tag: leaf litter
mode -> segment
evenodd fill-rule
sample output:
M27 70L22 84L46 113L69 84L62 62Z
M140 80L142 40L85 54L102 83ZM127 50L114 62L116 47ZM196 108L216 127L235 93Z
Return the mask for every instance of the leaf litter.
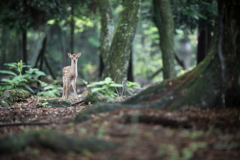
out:
M90 120L80 123L75 124L73 122L77 114L89 106L80 103L70 107L51 107L38 105L39 97L32 97L21 101L16 102L8 108L0 108L0 132L1 138L12 135L43 129L53 129L65 134L78 137L92 136L116 142L120 145L115 149L102 152L70 153L68 154L58 153L42 148L35 144L31 144L23 150L17 153L5 155L0 155L0 159L56 159L60 160L65 159L156 159L212 159L240 159L240 110L236 108L219 109L221 108L200 110L193 107L185 107L181 110L169 111L162 109L149 109L149 108L133 110L129 108L125 108L110 112L92 115ZM72 103L78 102L80 100L72 100ZM191 127L183 127L186 125Z

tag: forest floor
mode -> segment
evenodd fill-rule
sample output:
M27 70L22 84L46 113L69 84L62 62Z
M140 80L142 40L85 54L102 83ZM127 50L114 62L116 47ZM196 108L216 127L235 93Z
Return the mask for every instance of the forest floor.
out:
M134 110L125 108L110 112L92 115L90 120L76 124L72 122L78 113L88 107L81 103L75 106L62 108L52 107L48 108L37 104L40 99L37 97L33 97L17 102L7 108L0 108L0 132L1 138L8 136L36 130L47 129L53 129L65 134L77 137L92 136L118 143L118 148L100 152L68 153L57 153L35 145L31 145L16 153L0 155L1 160L9 159L40 160L57 159L55 160L88 159L103 159L126 160L139 159L146 160L155 159L178 160L176 159L187 160L191 159L198 160L240 160L240 110L235 108L219 109L211 109L201 110L191 107L173 111L167 111L163 109L140 109ZM135 121L128 116L141 115L140 121ZM80 100L72 100L73 103ZM28 123L26 126L21 123Z

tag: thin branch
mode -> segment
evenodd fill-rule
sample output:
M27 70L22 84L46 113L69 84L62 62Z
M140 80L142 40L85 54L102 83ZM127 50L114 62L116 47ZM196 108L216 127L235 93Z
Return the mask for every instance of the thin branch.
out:
M72 104L69 106L74 106L75 105L83 102L83 100L80 101Z
M180 66L184 69L186 69L182 60L181 61L175 52L174 51L174 55L175 59Z
M161 68L158 70L153 74L149 77L147 78L150 80L151 80L157 75L164 70L162 69L164 68Z

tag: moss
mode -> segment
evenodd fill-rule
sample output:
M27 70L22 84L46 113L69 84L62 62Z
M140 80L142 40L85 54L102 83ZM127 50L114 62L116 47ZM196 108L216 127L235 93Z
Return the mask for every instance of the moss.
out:
M14 89L10 90L5 90L1 98L0 99L0 105L4 107L9 107L9 105L12 105L14 101L18 100L22 100L27 98L30 97L30 93L28 91L22 90L17 90Z
M64 107L69 106L73 103L69 100L56 98L53 98L49 99L44 99L39 101L39 103L47 103L48 106L57 107Z
M97 103L100 102L97 96L97 93L89 93L83 100L86 105L91 104Z
M79 113L76 117L74 121L76 123L78 123L86 121L90 119L90 116L88 114L84 113Z
M91 104L93 104L101 102L105 102L112 103L116 101L112 98L108 96L105 96L99 93L95 92L93 93L89 93L83 100L86 105Z

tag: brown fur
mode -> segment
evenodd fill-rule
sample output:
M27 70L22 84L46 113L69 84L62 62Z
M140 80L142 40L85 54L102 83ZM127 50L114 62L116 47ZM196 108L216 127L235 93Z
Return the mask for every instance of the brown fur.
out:
M81 53L78 53L78 55L74 54L72 56L69 52L68 55L71 59L71 66L68 66L64 67L62 71L63 71L63 90L62 99L68 99L69 95L70 84L71 85L72 85L74 91L75 97L75 99L77 99L76 86L76 81L78 74L77 69L77 65L78 59L81 55Z

